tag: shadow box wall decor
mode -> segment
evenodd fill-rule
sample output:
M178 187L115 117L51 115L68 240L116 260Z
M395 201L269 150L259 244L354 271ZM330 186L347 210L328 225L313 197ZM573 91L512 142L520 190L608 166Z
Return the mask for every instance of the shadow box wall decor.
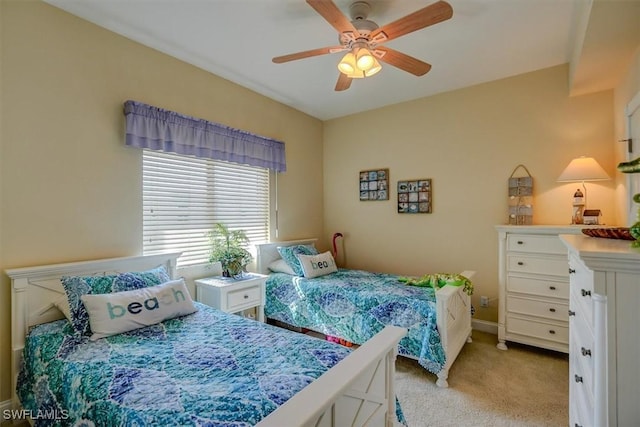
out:
M359 175L359 188L360 200L363 201L389 200L389 193L388 189L389 179L389 169L377 169L373 170L360 171Z
M398 181L397 187L398 203L398 213L432 213L432 186L431 179L417 179L415 180L408 180Z

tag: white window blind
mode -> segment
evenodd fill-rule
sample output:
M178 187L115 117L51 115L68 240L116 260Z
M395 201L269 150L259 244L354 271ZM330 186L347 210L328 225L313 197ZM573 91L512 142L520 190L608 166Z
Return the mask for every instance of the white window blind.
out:
M269 170L263 168L155 151L143 150L143 249L145 254L172 251L183 251L178 261L179 266L207 263L209 258L209 240L206 233L218 222L224 223L232 230L241 229L245 231L252 245L267 242L269 237Z

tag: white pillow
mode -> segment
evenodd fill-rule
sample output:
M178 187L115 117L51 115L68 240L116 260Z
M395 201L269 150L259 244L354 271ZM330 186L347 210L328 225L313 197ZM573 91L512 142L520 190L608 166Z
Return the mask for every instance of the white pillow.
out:
M70 306L66 295L62 295L57 299L53 302L53 305L61 311L67 319L71 322Z
M294 271L284 259L280 258L279 259L269 264L268 269L272 271L273 272L277 272L284 273L292 275L296 275Z
M334 259L331 253L329 251L316 255L306 255L298 254L297 256L299 260L306 278L313 278L329 274L337 271L337 267Z
M89 315L89 321L92 334L90 339L94 340L155 324L168 319L193 313L197 310L186 287L184 280L180 279L154 286L127 291L104 294L92 294L82 295L81 299Z

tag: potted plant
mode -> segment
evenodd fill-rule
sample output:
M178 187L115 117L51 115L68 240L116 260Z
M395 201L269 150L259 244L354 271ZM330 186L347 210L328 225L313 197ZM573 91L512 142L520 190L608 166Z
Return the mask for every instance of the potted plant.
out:
M243 246L250 242L243 230L231 230L224 224L220 223L216 223L213 228L208 234L211 246L211 250L209 260L211 262L221 262L222 271L223 277L235 277L241 275L246 269L247 264L254 258Z

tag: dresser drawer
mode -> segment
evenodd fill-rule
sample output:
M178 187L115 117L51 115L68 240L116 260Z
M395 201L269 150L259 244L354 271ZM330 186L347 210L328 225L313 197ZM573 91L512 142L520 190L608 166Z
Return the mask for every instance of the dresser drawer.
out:
M568 281L554 280L550 280L542 278L533 278L509 275L507 279L507 291L538 296L551 297L569 300L569 285Z
M507 313L507 324L506 328L508 333L513 333L561 343L568 344L569 340L569 330L568 326L562 326L545 322L540 322L533 319L524 319L520 316L516 317Z
M510 234L507 238L507 250L512 251L532 253L555 254L567 254L567 248L559 239L557 235L538 235L516 234Z
M568 310L569 306L568 302L564 303L560 302L553 302L509 295L507 298L507 312L512 313L516 313L529 315L546 318L559 321L568 322Z
M593 396L593 372L585 365L584 361L578 359L578 355L576 351L570 351L570 376L569 380L574 389L577 399L581 401L584 407L588 408L592 408ZM593 413L592 409L585 414Z
M538 256L514 254L509 254L507 257L507 267L510 272L515 272L547 275L563 277L568 277L569 272L567 258L559 256Z
M232 291L227 294L227 308L231 311L246 305L260 305L261 301L261 286L257 285L256 286L248 287L243 289Z
M570 386L570 427L589 427L593 426L593 414L594 412L592 400L592 392L586 388L584 383L576 383L574 379L575 374L571 371Z

